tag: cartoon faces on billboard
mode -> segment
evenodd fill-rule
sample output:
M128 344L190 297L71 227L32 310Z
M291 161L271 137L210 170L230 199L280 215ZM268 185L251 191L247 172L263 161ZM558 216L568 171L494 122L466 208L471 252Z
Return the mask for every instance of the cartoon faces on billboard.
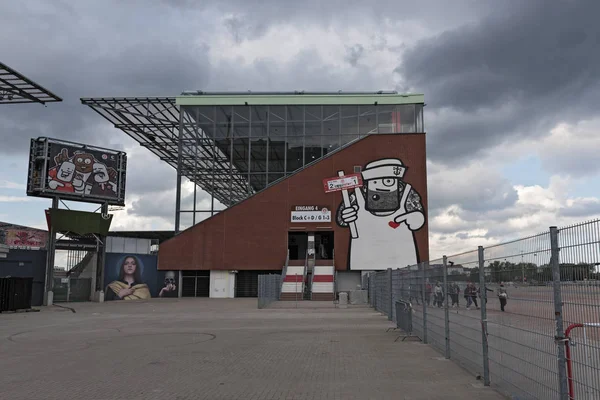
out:
M335 216L339 226L346 227L355 223L358 236L350 238L349 270L378 270L404 267L420 262L416 240L414 234L425 225L425 211L419 194L404 178L406 168L400 159L390 158L369 162L362 171L363 187L355 190L354 194L350 195L350 207L345 207L342 201Z
M142 273L142 265L139 258L133 255L129 255L122 258L119 264L119 273L118 278L109 283L105 290L105 300L142 300L151 298L150 290L147 284L143 282Z
M96 159L95 155L79 150L75 150L70 156L68 148L62 148L61 152L54 157L54 165L48 170L48 188L62 192L88 195L92 194L102 196L115 197L117 188L117 171L112 167L107 166L105 162Z

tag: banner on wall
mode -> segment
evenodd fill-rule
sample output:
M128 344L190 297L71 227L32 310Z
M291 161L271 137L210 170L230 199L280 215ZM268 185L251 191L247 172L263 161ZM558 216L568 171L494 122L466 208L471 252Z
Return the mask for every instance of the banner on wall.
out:
M120 300L146 300L152 298L169 298L178 297L178 282L179 280L178 271L157 271L157 255L151 255L130 254L118 253L107 253L105 264L105 292L104 297L105 301Z
M15 227L15 228L0 229L0 243L14 249L42 249L46 247L48 237L48 233L44 231L26 228L19 228Z

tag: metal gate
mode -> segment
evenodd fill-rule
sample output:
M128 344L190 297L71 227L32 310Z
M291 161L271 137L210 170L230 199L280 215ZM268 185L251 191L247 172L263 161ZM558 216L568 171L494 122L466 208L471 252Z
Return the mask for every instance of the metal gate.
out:
M281 271L240 271L236 274L235 289L235 297L258 297L258 275L277 274L281 274Z
M90 301L92 290L92 276L94 272L95 251L77 250L67 250L62 252L64 259L59 256L54 259L62 263L65 269L55 269L54 274L54 302L81 302ZM60 249L56 254L60 254Z

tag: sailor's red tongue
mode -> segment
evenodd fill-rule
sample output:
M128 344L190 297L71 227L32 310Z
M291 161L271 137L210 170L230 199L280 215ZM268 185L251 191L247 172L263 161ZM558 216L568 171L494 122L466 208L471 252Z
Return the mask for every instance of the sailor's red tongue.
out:
M389 223L387 224L394 229L398 228L400 225L400 223L398 223L392 220L392 221L387 222Z

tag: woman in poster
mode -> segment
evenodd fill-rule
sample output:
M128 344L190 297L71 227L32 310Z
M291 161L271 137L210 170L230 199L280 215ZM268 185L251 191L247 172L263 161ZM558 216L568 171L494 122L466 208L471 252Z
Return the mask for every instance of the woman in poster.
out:
M105 300L129 300L150 299L151 297L148 286L142 282L141 273L141 267L138 258L134 256L128 256L124 258L119 270L119 278L108 285L105 291Z

